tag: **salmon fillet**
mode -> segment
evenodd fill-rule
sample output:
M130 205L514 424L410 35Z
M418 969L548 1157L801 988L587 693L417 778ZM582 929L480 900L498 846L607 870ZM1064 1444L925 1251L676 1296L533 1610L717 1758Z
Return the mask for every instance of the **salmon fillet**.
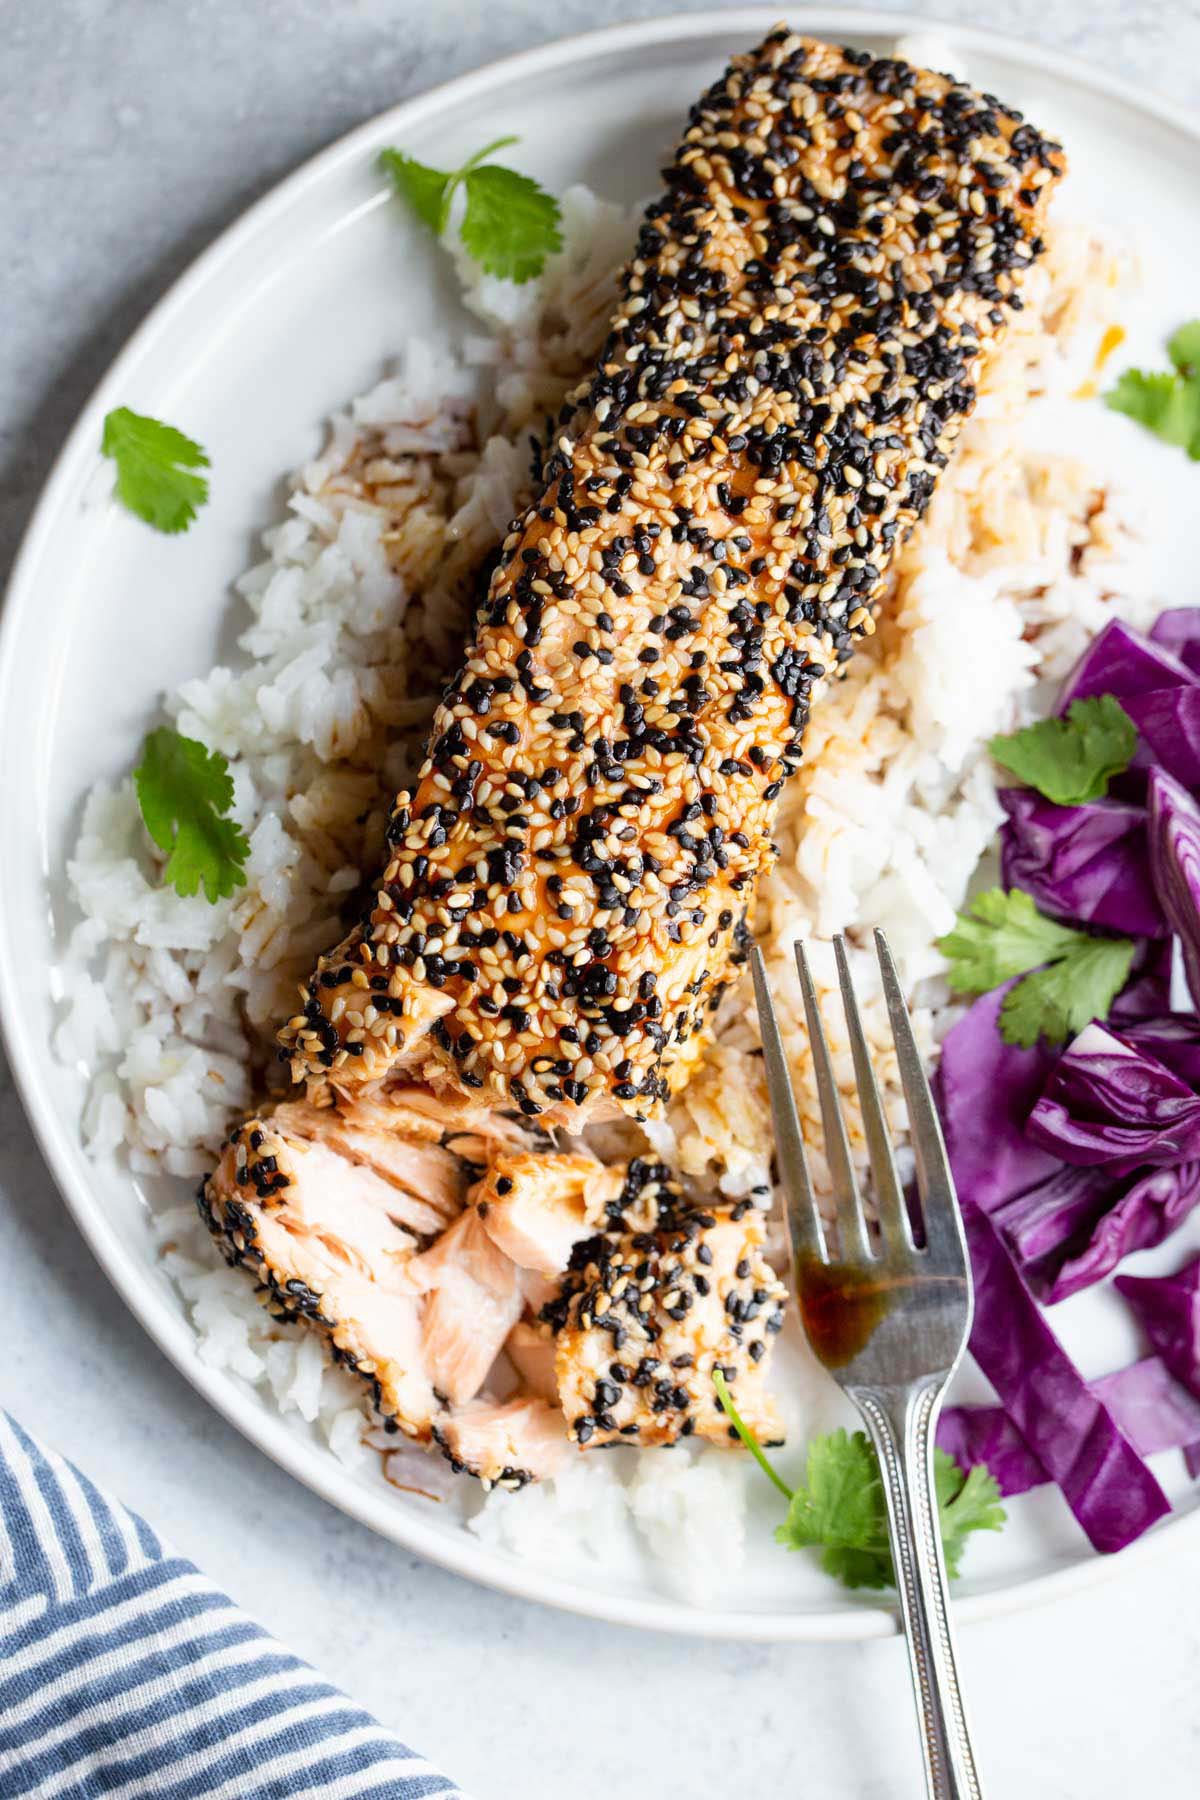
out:
M462 671L441 702L416 790L399 794L388 830L389 859L362 922L318 967L280 1041L297 1080L353 1088L405 1067L440 1091L475 1095L568 1128L621 1110L646 1118L686 1077L702 1048L706 1023L740 956L756 880L771 861L775 800L798 763L809 705L872 623L897 548L926 507L1035 256L1048 197L1064 167L1060 150L994 99L902 62L814 42L779 28L701 96L643 225L597 370L556 422L535 502L506 537Z
M279 1320L303 1320L325 1333L334 1358L364 1378L384 1422L421 1442L431 1442L435 1420L478 1393L513 1327L533 1301L542 1303L544 1285L496 1247L470 1197L494 1155L514 1161L513 1145L534 1140L502 1115L447 1101L440 1132L427 1106L409 1107L407 1090L393 1097L377 1096L368 1110L353 1100L324 1109L291 1102L245 1121L234 1131L199 1194L202 1215L228 1262L252 1272L265 1302ZM415 1156L430 1178L426 1199L410 1192Z
M427 1111L414 1121L407 1104L376 1095L368 1114L353 1097L326 1109L288 1102L236 1129L200 1193L201 1212L228 1261L253 1273L264 1301L280 1321L301 1321L324 1334L335 1359L363 1378L384 1425L443 1452L485 1482L516 1486L561 1470L569 1453L611 1441L662 1444L690 1435L725 1437L712 1385L712 1368L722 1366L747 1416L768 1442L778 1431L762 1386L766 1351L781 1318L783 1288L761 1258L762 1215L746 1203L706 1210L687 1204L662 1164L604 1165L584 1153L512 1145L521 1128L495 1114L472 1121L458 1102L446 1104L450 1121L434 1143ZM433 1202L413 1201L404 1132L425 1133L424 1154L442 1151L433 1198L444 1215L431 1242L421 1235ZM486 1390L504 1351L519 1388L502 1398Z

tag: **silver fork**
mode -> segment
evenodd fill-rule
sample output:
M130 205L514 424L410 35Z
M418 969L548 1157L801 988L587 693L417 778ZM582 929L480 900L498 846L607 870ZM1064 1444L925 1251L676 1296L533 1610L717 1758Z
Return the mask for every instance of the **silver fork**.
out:
M921 1211L920 1243L915 1240L853 989L843 938L833 939L879 1220L878 1243L867 1226L808 960L800 943L795 947L836 1207L837 1257L830 1256L816 1205L788 1070L761 954L754 949L752 966L801 1318L814 1353L858 1407L879 1457L896 1576L922 1733L927 1792L935 1800L980 1800L981 1794L957 1673L933 1477L934 1432L944 1393L967 1343L973 1306L970 1264L939 1122L884 934L875 932L875 942L909 1116Z

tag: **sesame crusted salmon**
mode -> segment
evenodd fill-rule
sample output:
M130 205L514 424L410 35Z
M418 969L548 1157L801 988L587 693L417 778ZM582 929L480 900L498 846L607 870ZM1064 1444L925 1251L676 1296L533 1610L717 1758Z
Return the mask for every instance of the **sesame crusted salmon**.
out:
M257 1281L261 1297L279 1320L305 1320L326 1334L333 1357L367 1380L380 1414L412 1437L427 1442L440 1405L429 1370L422 1326L422 1301L407 1272L418 1251L418 1238L392 1215L399 1192L370 1168L340 1156L323 1142L277 1132L268 1117L246 1120L229 1138L217 1166L200 1188L200 1210L228 1263L246 1268Z
M670 1443L693 1435L727 1444L733 1435L714 1388L713 1370L721 1369L743 1417L764 1443L781 1441L779 1420L765 1386L766 1358L783 1321L786 1290L764 1257L764 1215L749 1201L703 1207L687 1202L662 1164L630 1163L622 1200L611 1210L607 1229L578 1245L559 1295L542 1309L541 1320L556 1335L555 1386L571 1438L582 1445L631 1441L642 1447Z
M215 1170L200 1188L201 1212L228 1261L254 1274L264 1300L281 1319L305 1319L325 1333L335 1358L365 1377L382 1418L420 1441L430 1441L434 1421L450 1407L477 1394L521 1313L545 1300L544 1282L505 1255L488 1234L471 1197L494 1158L518 1167L539 1139L499 1111L401 1089L320 1108L292 1101L244 1121L228 1140Z
M559 1152L497 1113L481 1121L452 1101L439 1142L424 1141L425 1155L440 1150L454 1167L435 1161L437 1206L453 1215L425 1236L431 1206L407 1191L412 1166L397 1153L406 1130L428 1133L433 1117L380 1095L365 1109L351 1096L326 1109L291 1102L242 1122L201 1190L201 1211L227 1259L251 1272L274 1315L322 1330L336 1359L365 1379L384 1424L443 1452L482 1480L514 1486L558 1470L568 1450L616 1440L660 1445L693 1434L725 1438L712 1390L712 1368L720 1365L757 1428L773 1437L775 1418L761 1390L762 1360L781 1317L783 1289L762 1259L763 1217L747 1203L704 1210L687 1203L663 1166L639 1160L608 1167L582 1152ZM502 1401L487 1389L503 1352L519 1386ZM491 1120L499 1131L470 1129Z
M1060 149L993 98L902 62L814 42L778 28L701 96L644 222L596 373L565 405L548 445L536 500L505 539L462 670L441 701L416 791L399 794L388 828L389 858L364 918L341 946L321 960L280 1040L297 1080L352 1089L403 1068L441 1092L473 1095L570 1129L614 1111L649 1117L687 1076L703 1046L705 1023L739 958L757 878L770 863L775 799L798 763L809 706L873 623L897 548L926 507L1034 258L1048 198L1064 166Z

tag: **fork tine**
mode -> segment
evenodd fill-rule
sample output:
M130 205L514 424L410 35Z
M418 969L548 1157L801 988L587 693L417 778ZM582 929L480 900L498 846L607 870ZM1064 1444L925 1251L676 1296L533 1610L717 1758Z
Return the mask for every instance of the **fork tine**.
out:
M876 929L874 937L893 1034L899 1070L907 1104L927 1250L937 1261L966 1263L966 1245L957 1199L940 1124L890 949L882 931Z
M751 963L763 1046L765 1067L793 1257L805 1256L825 1262L825 1246L810 1177L788 1067L761 953L755 945L751 952Z
M887 1123L872 1066L850 973L844 937L839 933L833 940L859 1095L874 1184L875 1196L881 1231L885 1244L911 1246L911 1235L903 1195L897 1175Z
M796 942L794 951L807 1020L809 1040L820 1105L826 1157L829 1164L837 1207L839 1241L838 1254L842 1261L859 1261L869 1259L872 1252L831 1059L806 951L802 943Z

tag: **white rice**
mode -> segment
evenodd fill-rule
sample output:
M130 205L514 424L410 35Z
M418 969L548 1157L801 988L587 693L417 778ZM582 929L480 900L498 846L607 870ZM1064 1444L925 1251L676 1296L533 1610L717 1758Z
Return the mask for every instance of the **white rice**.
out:
M458 258L464 294L480 328L465 340L404 345L395 370L332 421L323 453L295 476L286 517L263 534L264 557L236 584L243 623L238 658L164 697L167 717L230 759L238 820L251 838L246 887L214 906L164 890L129 781L91 791L68 873L79 917L68 946L57 1054L91 1074L83 1129L95 1156L122 1156L134 1170L195 1177L262 1079L270 1037L316 953L341 936L340 906L376 866L387 805L417 756L443 671L453 662L477 571L517 510L528 476L528 438L587 366L603 335L632 220L578 187L563 197L565 247L539 280L515 289ZM771 966L806 1121L819 1144L813 1093L789 945L813 939L820 987L832 989L828 935L886 925L929 1052L952 1017L934 940L948 928L1000 820L986 738L1033 715L1097 626L1114 613L1142 622L1152 611L1141 545L1108 478L1034 444L1026 398L1068 393L1088 368L1129 275L1123 255L1082 227L1060 226L1029 287L1027 310L924 524L905 553L885 623L814 710L803 767L781 803L778 866L761 890L756 927ZM669 1585L703 1598L704 1570L737 1562L750 1471L716 1449L584 1459L557 1483L481 1503L438 1462L372 1436L358 1384L326 1364L318 1339L274 1325L243 1275L223 1267L190 1206L175 1205L156 1219L167 1266L195 1328L200 1359L261 1387L351 1465L385 1448L388 1479L474 1511L472 1530L515 1553L552 1565L589 1552L609 1569L647 1551ZM767 1198L768 1115L756 1029L743 984L722 1003L714 1043L693 1080L646 1137L695 1181ZM900 1097L872 957L858 950L856 974L890 1109ZM833 1005L826 1010L841 1082L851 1095L848 1049Z

